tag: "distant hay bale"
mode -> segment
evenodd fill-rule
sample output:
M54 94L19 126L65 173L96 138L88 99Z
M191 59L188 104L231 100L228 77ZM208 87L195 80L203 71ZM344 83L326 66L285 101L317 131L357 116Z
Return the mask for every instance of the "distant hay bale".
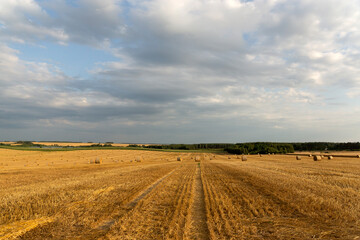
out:
M320 161L322 159L321 156L317 155L314 155L313 160L316 161Z
M95 164L101 164L102 162L102 158L97 157L95 160Z
M135 159L136 162L142 162L143 161L143 157L141 156L137 156Z
M360 158L360 155L355 156L358 158Z
M269 152L268 155L271 155Z
M301 156L296 156L296 160L301 160Z
M228 156L228 159L231 159L231 156Z
M247 161L247 156L243 155L242 157L242 161Z
M182 158L181 157L177 157L177 161L182 161Z
M240 156L238 155L235 156L237 157L235 158L240 159Z
M333 156L328 156L328 160L334 159L333 158Z
M200 156L196 156L195 158L195 162L200 162L200 158L201 160Z
M261 156L263 155L259 154L260 157L263 157Z
M308 157L312 157L312 154L309 154Z

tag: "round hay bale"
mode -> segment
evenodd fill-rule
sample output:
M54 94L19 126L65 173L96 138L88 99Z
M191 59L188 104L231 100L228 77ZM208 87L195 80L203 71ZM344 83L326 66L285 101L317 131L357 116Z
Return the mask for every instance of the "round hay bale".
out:
M314 155L313 160L316 161L320 161L322 159L321 156L317 155Z
M238 155L235 156L237 157L235 158L240 159L240 156Z
M360 158L360 155L355 156L358 158Z
M333 158L333 156L328 156L328 160L334 159Z
M301 160L301 156L296 156L296 160Z
M242 161L247 161L247 156L243 155L242 157Z
M143 157L141 156L137 156L135 159L136 162L142 162L143 161Z
M181 157L177 157L177 161L182 161L182 158Z
M262 157L262 154L259 154L260 157Z
M200 162L200 158L201 160L200 156L196 156L195 158L195 162Z
M308 157L312 157L312 154L309 154Z
M229 157L228 155L228 159L231 159L230 155Z
M102 159L98 157L95 159L95 164L101 164L102 163Z

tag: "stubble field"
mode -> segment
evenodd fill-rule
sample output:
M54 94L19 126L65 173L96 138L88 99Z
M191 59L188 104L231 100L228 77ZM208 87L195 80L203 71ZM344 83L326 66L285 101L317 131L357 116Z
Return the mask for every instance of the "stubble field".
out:
M248 156L248 161L242 161L235 156L204 153L180 153L125 150L97 150L54 152L20 151L0 149L0 239L360 239L360 159L352 158L337 158L315 162L309 157L302 157L302 160L295 160L295 156L278 155ZM88 164L96 158L103 159L103 164ZM133 161L139 156L144 157L142 162ZM199 155L200 162L193 161ZM176 161L180 155L183 161Z

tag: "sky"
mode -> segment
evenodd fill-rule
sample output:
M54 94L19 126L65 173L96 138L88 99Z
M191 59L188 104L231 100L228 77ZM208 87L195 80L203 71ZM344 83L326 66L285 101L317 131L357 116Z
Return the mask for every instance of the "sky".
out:
M324 141L344 142L360 140L360 3L356 0L339 1L331 0L181 0L12 0L0 2L0 140L39 140L150 143L197 143L224 142L228 143L262 141L293 142Z

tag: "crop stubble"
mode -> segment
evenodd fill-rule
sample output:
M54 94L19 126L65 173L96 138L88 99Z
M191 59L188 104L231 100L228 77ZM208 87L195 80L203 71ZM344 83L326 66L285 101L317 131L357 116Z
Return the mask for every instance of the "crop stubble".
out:
M203 163L203 169L209 226L210 231L213 239L308 239L312 238L325 239L339 238L344 239L356 239L360 237L359 222L360 217L359 168L359 161L344 159L334 162L326 162L319 164L309 160L301 164L290 162L288 156L277 156L275 161L271 160L267 161L253 156L253 161L245 163L233 161L220 161ZM345 164L353 164L352 169L344 170L340 168ZM337 169L338 174L334 176L333 169Z
M358 159L337 158L330 161L315 162L305 156L301 161L296 161L294 156L248 156L248 161L244 162L234 157L229 158L225 155L217 155L215 160L211 160L207 154L201 154L201 163L195 163L193 159L199 154L180 154L184 161L180 162L176 161L177 153L144 152L136 151L93 152L93 156L102 154L105 164L97 166L83 164L91 155L87 150L83 159L80 152L62 154L58 166L21 168L19 164L0 169L0 183L4 189L0 194L0 210L5 213L0 217L0 239L14 238L27 239L229 239L360 239L360 192L360 164ZM146 159L140 164L128 161L140 154ZM24 159L20 152L16 152L16 159ZM70 161L80 161L79 165L73 166ZM42 155L44 160L39 162L46 163L46 156ZM114 163L113 159L125 161ZM50 153L51 157L55 158L56 154ZM13 156L8 160L13 162ZM31 153L31 157L37 156Z

